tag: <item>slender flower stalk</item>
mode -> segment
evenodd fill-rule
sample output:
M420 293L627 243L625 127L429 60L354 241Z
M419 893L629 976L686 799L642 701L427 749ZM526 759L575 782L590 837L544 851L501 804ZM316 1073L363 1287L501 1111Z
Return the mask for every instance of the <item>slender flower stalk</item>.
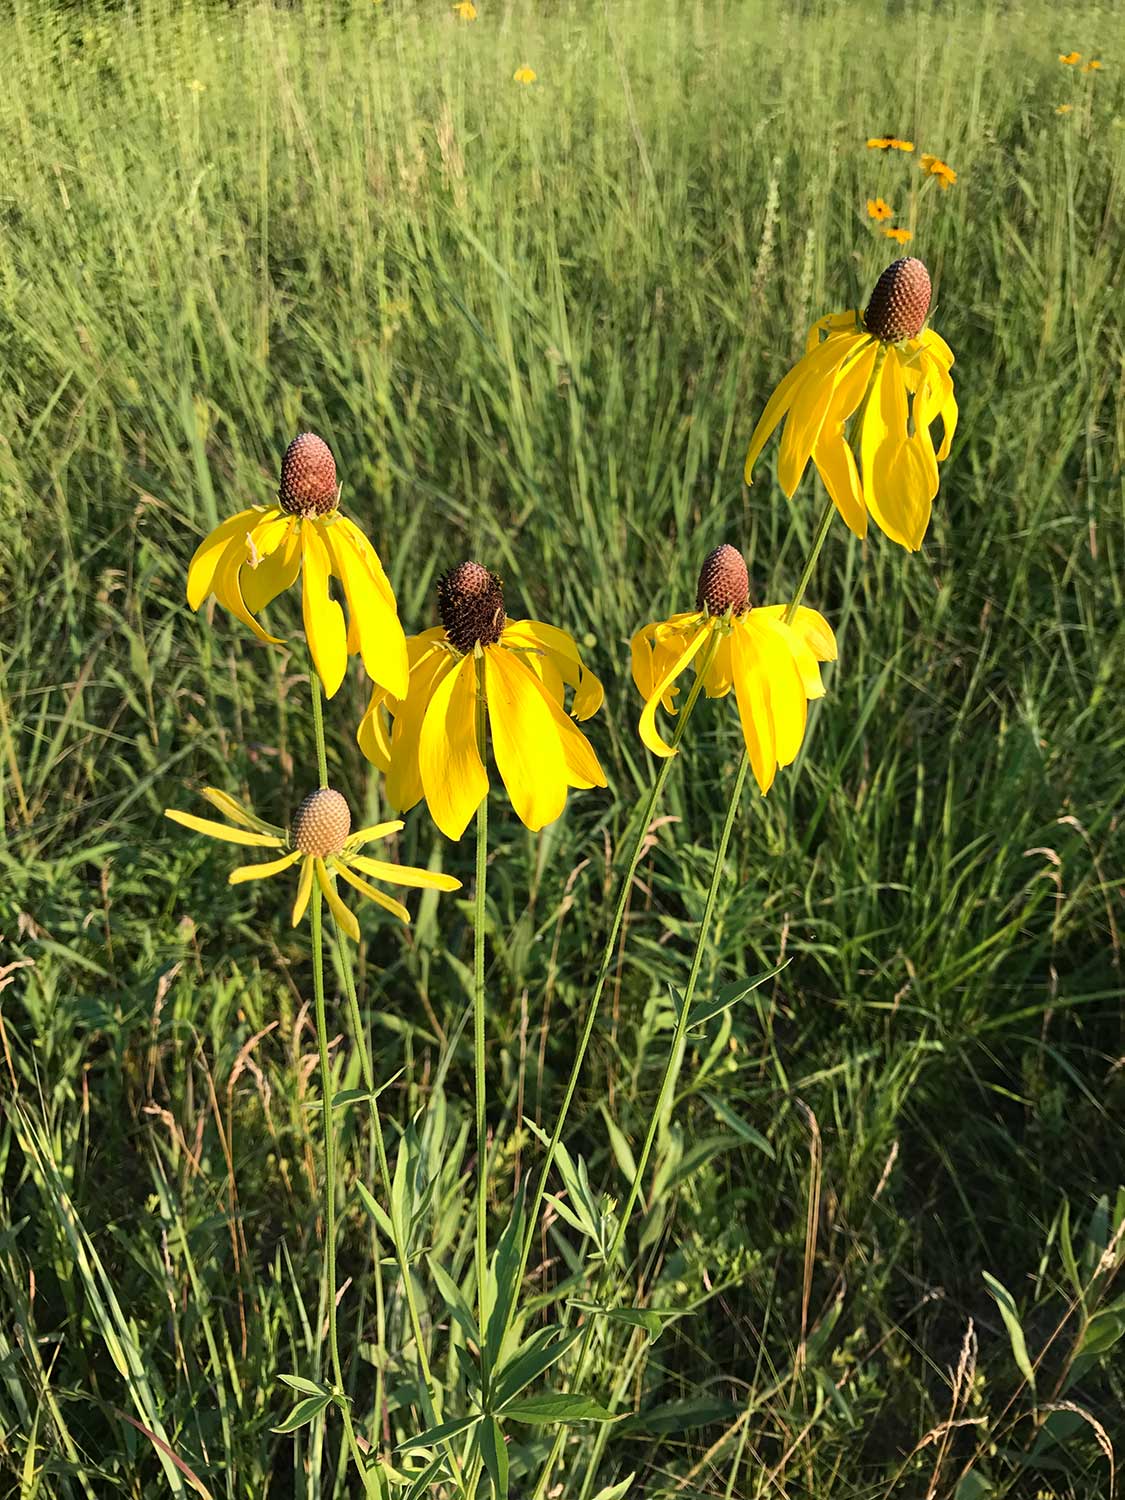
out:
M481 1333L480 1351L482 1384L486 1390L489 1376L487 1341L484 1336L486 1320L488 1168L487 1133L487 1082L485 1048L485 930L488 818L488 798L485 794L476 808L476 845L475 856L473 998L475 1109L477 1167L476 1221L476 1263L478 1327ZM476 745L481 764L485 761L486 718L483 658L475 662L477 686L476 715Z

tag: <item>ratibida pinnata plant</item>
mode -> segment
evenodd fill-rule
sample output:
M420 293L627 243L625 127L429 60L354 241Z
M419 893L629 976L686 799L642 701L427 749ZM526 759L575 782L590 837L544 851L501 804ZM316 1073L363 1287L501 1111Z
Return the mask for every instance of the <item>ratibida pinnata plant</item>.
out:
M838 644L826 618L803 601L836 511L861 536L869 516L906 548L920 545L956 421L948 347L924 327L931 292L924 266L898 261L881 276L864 314L834 315L815 324L808 353L770 399L750 445L749 465L783 417L780 485L791 496L811 456L829 492L795 587L780 603L760 598L740 548L726 541L702 557L694 595L667 601L681 610L639 626L630 646L641 741L653 756L651 781L630 811L613 859L613 904L562 1096L549 1124L530 1128L544 1150L516 1189L496 1183L495 1200L512 1205L489 1250L490 1163L501 1163L511 1100L490 1112L485 973L489 806L494 766L503 800L534 835L564 814L572 793L598 799L608 783L591 738L605 694L564 626L531 618L509 619L502 580L480 561L463 561L438 581L435 625L406 638L382 564L359 528L340 513L334 460L323 441L305 433L287 451L277 507L243 510L201 543L188 574L193 609L211 595L268 645L280 642L255 617L299 578L309 659L318 778L287 826L268 822L247 804L212 786L202 793L223 822L172 809L167 816L199 834L263 851L260 859L228 873L233 884L280 876L294 881L293 926L309 915L324 1136L324 1257L330 1381L317 1368L280 1377L297 1391L298 1402L277 1430L290 1433L338 1412L348 1457L367 1495L417 1500L423 1495L547 1499L561 1458L575 1494L593 1497L607 1441L635 1378L586 1392L597 1347L600 1370L636 1371L645 1341L677 1310L636 1305L636 1279L620 1265L662 1123L669 1121L746 776L765 797L809 743L809 705L824 696ZM407 1131L392 1175L377 1096L389 1080L376 1077L352 970L363 908L408 921L403 889L455 890L460 882L438 870L400 866L379 852L421 803L443 835L456 842L475 821L472 982L475 1159L455 1261L418 1251L425 1232L404 1208ZM624 914L670 772L696 748L690 728L699 699L732 699L743 750L727 787L727 804L658 1090L621 1205L597 1193L563 1139L610 977L621 960ZM374 1415L347 1374L337 1333L337 1304L356 1299L336 1278L337 1128L329 1067L322 908L331 912L352 1045L359 1057L379 1179L357 1184L363 1207L392 1252L410 1336L376 1352L379 1370L400 1373L394 1401ZM361 656L372 691L356 737L399 818L355 830L346 798L328 783L322 695L338 689L351 655ZM549 1228L578 1236L563 1285L525 1287L531 1254ZM929 427L942 417L943 448L934 450ZM743 981L742 994L778 971ZM349 615L330 594L334 576Z

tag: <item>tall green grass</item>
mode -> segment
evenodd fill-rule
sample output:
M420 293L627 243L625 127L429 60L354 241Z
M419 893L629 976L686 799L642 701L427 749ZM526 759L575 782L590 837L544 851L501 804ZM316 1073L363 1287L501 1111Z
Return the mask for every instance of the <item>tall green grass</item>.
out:
M581 795L539 840L495 809L490 895L495 1183L526 1177L542 1149L522 1118L551 1120L610 914L613 863L650 767L637 740L626 641L640 623L690 603L701 556L722 539L746 547L757 599L783 599L801 567L789 515L810 533L818 503L809 479L789 510L768 469L747 492L740 466L753 421L817 315L858 303L894 250L865 221L865 197L888 197L936 281L935 325L954 347L962 422L923 554L833 532L809 596L834 622L842 657L799 763L740 819L700 1000L787 957L779 979L693 1036L630 1254L638 1301L683 1313L651 1348L627 1330L606 1333L591 1388L636 1414L606 1432L597 1481L656 1496L1106 1495L1124 1434L1112 1239L1122 1219L1122 993L1125 344L1125 26L1112 7L722 3L481 4L479 21L459 24L444 5L46 7L21 0L8 7L0 114L0 811L0 1098L0 1475L20 1497L344 1495L336 1429L273 1433L289 1404L279 1373L316 1374L323 1358L318 1119L307 967L272 886L227 888L227 861L160 822L185 785L226 785L284 820L311 783L302 652L269 655L223 615L191 617L182 596L186 561L203 530L237 506L268 498L287 438L312 426L335 448L347 506L381 547L409 629L430 625L436 572L470 554L502 571L513 607L572 628L609 694L594 732L612 791ZM567 1138L598 1190L620 1198L656 1091L739 743L729 704L702 704L631 902L627 943ZM447 1390L459 1390L456 1340L428 1263L471 1277L469 933L465 907L425 898L409 935L368 919L360 987L396 1136L424 1103L416 1272ZM379 1266L353 1182L371 1182L365 1120L345 1115L341 1323L359 1424L388 1448L418 1431L403 1299L392 1262ZM331 774L355 806L377 813L381 789L350 736L366 698L355 671L334 704ZM545 1228L528 1293L581 1292L581 1246L560 1220ZM400 857L469 875L470 849L443 841L420 813L407 821ZM916 159L865 151L866 137L892 129L954 165L956 189L923 188ZM578 1500L593 1433L573 1437L558 1493ZM538 1469L549 1431L512 1450L513 1491ZM1035 1388L983 1271L1014 1299ZM1057 63L1071 46L1107 61L1096 76ZM359 1059L340 1041L337 1087L358 1086Z

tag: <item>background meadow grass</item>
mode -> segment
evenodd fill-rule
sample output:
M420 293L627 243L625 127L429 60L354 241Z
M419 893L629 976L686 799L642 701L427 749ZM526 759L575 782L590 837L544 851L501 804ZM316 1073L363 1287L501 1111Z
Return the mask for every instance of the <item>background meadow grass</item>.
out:
M629 1257L637 1301L688 1311L650 1350L618 1333L601 1346L591 1389L636 1414L606 1433L595 1485L582 1483L597 1433L576 1428L556 1492L573 1500L636 1470L635 1491L655 1496L1107 1496L1124 1437L1120 1307L1089 1321L1079 1299L1122 1217L1123 594L1125 25L1113 6L495 3L459 24L443 4L49 7L6 5L0 208L0 1020L0 1477L21 1498L180 1495L302 1497L345 1494L336 1426L272 1433L290 1403L278 1373L318 1374L324 1355L317 1179L320 1139L306 938L288 932L283 882L228 888L229 855L170 827L159 814L214 782L283 822L315 777L303 652L267 653L227 617L188 614L184 566L201 533L233 508L269 498L288 437L312 426L335 448L347 506L382 550L409 630L431 624L436 572L470 554L504 573L510 607L571 628L608 687L592 736L611 779L535 840L494 800L489 893L495 1226L541 1149L520 1119L552 1120L611 911L613 867L651 768L637 740L626 640L642 622L690 604L699 561L722 539L745 546L758 600L787 597L820 503L809 477L790 508L765 464L748 492L740 468L753 420L816 316L859 302L895 249L866 223L864 198L886 196L936 280L934 323L954 347L962 421L923 554L833 531L809 594L835 624L841 656L798 765L742 808L699 999L788 957L780 977L692 1036ZM619 1197L654 1098L739 744L730 704L701 706L632 897L627 940L567 1136L598 1189ZM461 1279L471 1273L469 931L464 901L424 897L411 932L366 916L360 980L391 1121L425 1106L416 1273L453 1403L459 1375L423 1250ZM387 1445L417 1432L401 1295L351 1185L373 1180L364 1119L345 1114L341 1324L359 1425ZM353 742L366 691L355 669L329 711L331 777L358 808L380 812L380 785ZM582 1269L576 1235L555 1220L533 1260L528 1295L552 1291ZM398 857L470 875L471 846L448 844L419 811L408 819ZM1039 1433L1032 1393L983 1271L1000 1280L1018 1308L1040 1401L1071 1400ZM954 165L956 189L923 188L916 160L863 147L889 129ZM513 1446L513 1493L522 1494L550 1433ZM1107 62L1095 77L1056 62L1071 46ZM358 1058L340 1041L338 1087L358 1084Z

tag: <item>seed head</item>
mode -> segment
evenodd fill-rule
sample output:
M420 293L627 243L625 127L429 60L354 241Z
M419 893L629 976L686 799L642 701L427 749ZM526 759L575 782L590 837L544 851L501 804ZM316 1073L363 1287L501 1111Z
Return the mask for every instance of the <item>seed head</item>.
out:
M332 788L321 788L309 794L298 807L291 826L291 844L304 854L320 857L341 853L351 828L351 814L345 798Z
M883 271L872 293L864 318L867 330L886 343L916 337L921 330L929 309L932 289L928 270L919 258L907 257L895 261Z
M722 615L729 610L735 615L742 615L749 606L749 582L746 564L742 555L735 547L724 543L707 555L700 572L697 593L697 609L706 609L710 615Z
M338 492L335 460L328 445L317 435L307 431L293 439L286 450L282 463L278 499L282 508L291 514L304 517L324 515L336 509Z
M471 652L478 642L484 647L497 643L505 625L504 599L501 579L474 561L466 561L440 578L438 584L438 602L441 619L449 641L462 653Z

